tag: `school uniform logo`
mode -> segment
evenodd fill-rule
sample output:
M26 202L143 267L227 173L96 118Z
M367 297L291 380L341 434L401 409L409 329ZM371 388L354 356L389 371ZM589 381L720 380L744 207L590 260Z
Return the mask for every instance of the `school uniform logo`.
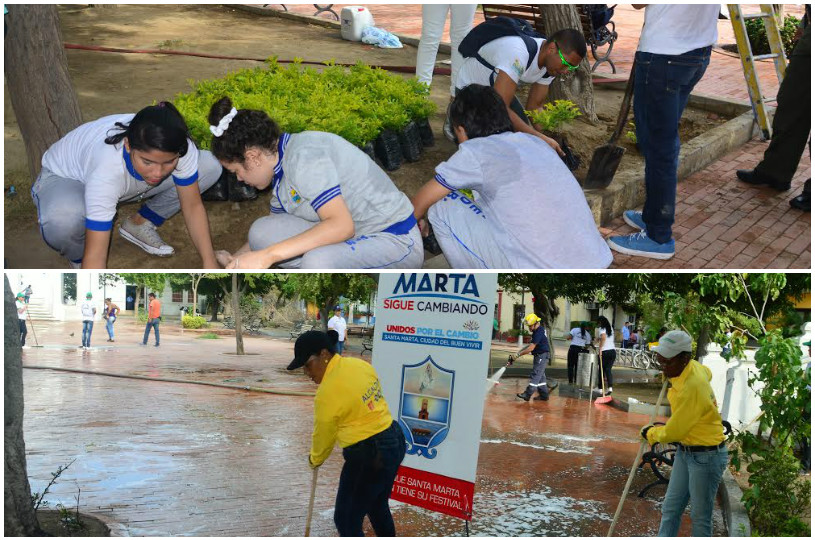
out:
M291 201L296 205L300 205L303 201L303 200L299 193L298 193L294 188L290 189L289 194Z
M513 64L512 65L512 69L517 73L518 77L522 76L524 72L524 68L521 63L519 59L516 58Z
M449 432L452 407L455 372L441 367L429 356L418 364L403 366L398 421L407 441L407 454L433 459L438 455L438 447L446 438Z

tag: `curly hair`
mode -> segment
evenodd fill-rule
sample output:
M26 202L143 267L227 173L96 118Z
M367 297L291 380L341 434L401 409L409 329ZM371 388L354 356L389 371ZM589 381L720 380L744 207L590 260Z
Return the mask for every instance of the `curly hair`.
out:
M213 137L211 148L213 155L220 161L230 163L244 163L246 150L255 147L276 154L278 140L281 134L281 130L277 123L264 112L257 110L243 109L238 111L221 137ZM217 126L233 107L230 97L223 97L212 106L207 119L211 125Z
M175 153L182 157L187 154L189 143L189 129L181 113L170 102L161 102L156 105L146 107L139 111L128 124L118 122L114 125L121 130L117 133L109 136L104 140L106 144L115 145L119 143L126 137L131 149L142 151L158 150L171 153Z

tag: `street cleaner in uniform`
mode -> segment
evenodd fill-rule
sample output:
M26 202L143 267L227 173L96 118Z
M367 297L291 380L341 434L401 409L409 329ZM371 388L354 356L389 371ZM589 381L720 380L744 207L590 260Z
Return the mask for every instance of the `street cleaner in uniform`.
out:
M691 358L692 342L688 334L677 329L664 334L653 349L665 375L672 385L667 394L671 409L671 416L667 423L661 426L649 425L642 428L641 435L650 443L678 443L678 450L675 457L662 509L662 517L658 534L662 537L676 537L685 508L689 501L691 507L692 537L709 537L712 533L712 516L717 489L729 460L723 430L722 421L710 382L712 377L711 370Z
M539 395L533 399L537 400L548 401L549 397L549 389L546 378L545 371L550 358L549 345L545 330L540 323L541 319L533 313L526 316L524 320L525 324L528 325L532 333L531 343L518 354L519 357L529 353L533 354L533 366L528 385L524 392L517 394L517 397L528 402L537 389Z
M336 442L340 444L345 462L340 477L335 506L334 521L340 536L363 537L362 521L367 514L377 536L393 536L397 535L388 502L399 466L405 456L406 444L402 431L391 415L376 372L370 364L360 359L340 356L326 333L318 331L307 331L298 338L294 347L295 357L286 369L293 370L303 367L306 374L319 386L314 401L314 428L308 464L313 468L319 467L330 455Z

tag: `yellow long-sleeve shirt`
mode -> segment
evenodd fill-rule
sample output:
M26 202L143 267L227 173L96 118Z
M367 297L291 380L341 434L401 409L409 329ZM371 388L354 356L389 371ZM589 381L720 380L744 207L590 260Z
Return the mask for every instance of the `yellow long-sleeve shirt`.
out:
M373 367L363 360L335 355L329 362L322 381L316 393L314 405L314 427L310 461L312 466L319 466L330 456L336 441L343 448L359 442L385 430L392 424L393 420L383 394L379 379Z
M716 446L725 440L721 419L714 393L710 384L712 377L710 369L692 359L679 376L669 379L672 387L668 390L668 399L670 403L672 414L666 425L653 427L647 434L649 445L656 442L669 443L677 442L690 446Z

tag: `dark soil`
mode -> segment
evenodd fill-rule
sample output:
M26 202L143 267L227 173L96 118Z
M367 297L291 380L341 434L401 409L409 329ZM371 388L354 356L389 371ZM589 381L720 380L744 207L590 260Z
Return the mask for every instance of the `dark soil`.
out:
M86 514L80 513L80 527L71 529L67 528L62 522L59 510L37 510L37 517L40 527L47 534L54 537L64 537L68 536L79 537L109 537L111 533L110 529L104 522L93 516Z
M327 60L333 58L340 62L362 61L374 65L415 65L416 48L408 46L392 51L342 40L336 30L270 17L262 17L218 5L121 5L113 9L97 9L74 5L59 6L63 41L70 43L151 50L170 44L177 50L259 58L276 55L281 59ZM257 62L218 60L157 54L124 54L69 50L66 56L85 122L112 113L134 112L153 101L168 100L189 89L188 81L219 77L237 69L259 66ZM5 96L4 167L4 186L14 185L19 195L5 199L5 255L7 268L66 268L66 262L42 241L36 221L36 210L28 194L32 181L28 172L24 147L7 92ZM133 205L120 205L108 262L109 268L199 268L200 260L187 233L183 218L178 215L161 227L162 238L177 250L171 258L147 257L141 249L121 239L116 231L120 222L139 208ZM411 196L434 175L434 168L453 154L456 148L441 135L443 116L448 99L449 77L435 76L431 95L438 105L438 114L430 120L437 141L414 163L407 163L390 175L396 186ZM257 200L243 203L206 202L215 249L235 250L244 244L253 220L268 214L268 194L261 194ZM581 118L564 129L569 143L584 165L575 174L582 178L595 148L605 143L613 129L622 95L620 91L596 90L596 109L601 122L594 126ZM683 142L727 120L702 111L688 110L680 128ZM642 161L631 142L623 137L619 143L628 149L620 168L642 168Z

